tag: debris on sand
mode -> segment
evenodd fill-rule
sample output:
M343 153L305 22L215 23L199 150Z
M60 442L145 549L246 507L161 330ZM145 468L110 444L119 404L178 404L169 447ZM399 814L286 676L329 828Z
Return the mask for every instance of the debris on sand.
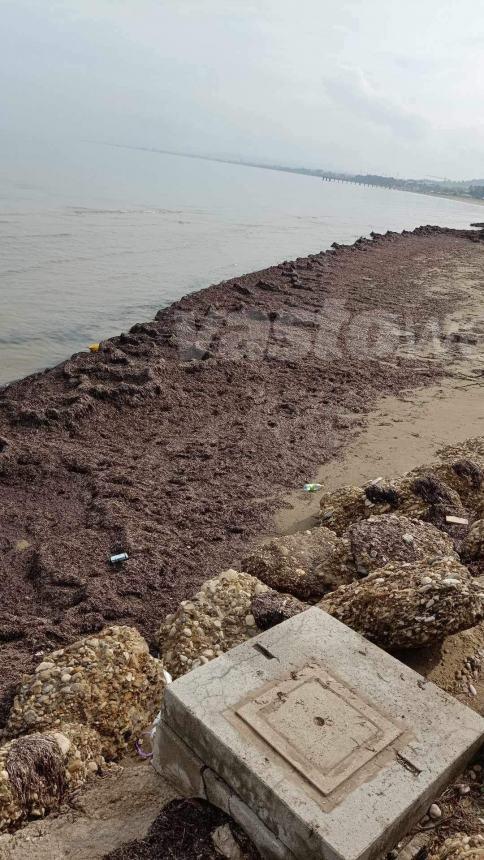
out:
M159 630L159 643L160 655L164 666L175 678L202 664L206 663L254 635L258 632L251 610L251 602L254 595L264 593L268 587L256 577L230 569L205 582L199 592L190 600L183 600L175 614L167 615Z
M375 571L363 580L341 587L320 602L319 606L384 649L416 648L439 641L452 634L475 625L484 617L484 593L479 585L474 581L466 568L452 557L408 563L392 562Z
M33 674L22 683L13 704L6 727L6 734L10 737L29 732L56 729L63 722L79 722L99 733L103 756L114 759L151 721L159 709L159 704L165 684L161 662L150 655L146 642L135 629L126 627L110 627L95 636L82 639L65 648L46 655Z
M104 860L166 860L219 860L224 856L216 847L213 840L213 834L222 827L229 827L235 844L241 848L241 856L246 860L261 860L260 856L243 832L228 815L219 809L204 801L197 799L181 800L177 799L170 802L161 812L150 828L145 839L127 844L107 856Z
M315 598L320 597L342 584L351 582L355 575L348 541L338 536L328 528L323 526L303 533L273 538L265 542L242 559L242 568L260 579L268 586L276 590L289 593L301 599Z

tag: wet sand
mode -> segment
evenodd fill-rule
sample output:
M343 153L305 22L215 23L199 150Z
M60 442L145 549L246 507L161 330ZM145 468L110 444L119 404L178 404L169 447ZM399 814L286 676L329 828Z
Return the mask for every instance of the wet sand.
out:
M273 512L285 502L287 494L326 467L326 481L339 482L337 455L363 439L369 416L387 403L393 417L402 406L402 430L406 439L421 397L429 397L429 414L439 387L455 382L453 367L479 350L483 314L465 317L467 305L482 296L483 241L480 233L422 228L412 233L385 235L235 279L189 296L158 314L154 322L136 325L128 334L103 342L100 352L79 354L53 369L21 381L0 391L0 645L2 664L1 704L5 714L22 673L30 671L43 652L110 623L135 625L152 643L161 619L208 577L236 561L249 544L274 529ZM126 550L130 560L120 567L109 565L109 553ZM375 438L368 449L365 468L375 471L371 459L380 442ZM427 459L418 437L414 437L416 463ZM457 337L448 323L460 308Z

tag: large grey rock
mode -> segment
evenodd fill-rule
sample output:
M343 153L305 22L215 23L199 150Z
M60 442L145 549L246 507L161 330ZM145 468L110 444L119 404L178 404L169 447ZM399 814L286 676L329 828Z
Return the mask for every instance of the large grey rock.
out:
M355 574L350 554L348 541L341 538L328 528L322 527L302 533L274 538L267 541L247 555L242 561L242 569L257 577L273 589L293 595L303 600L320 597L342 584L351 581Z
M257 628L251 610L251 602L254 595L267 591L267 586L258 579L245 573L230 569L223 572L218 576L205 582L192 599L182 601L175 613L167 615L158 632L160 655L164 665L174 677L189 671L193 668L208 662L235 645L256 634Z
M377 516L372 516L350 526L345 534L349 541L357 571L362 575L382 567L389 562L412 562L421 559L430 559L442 556L452 556L457 559L451 539L430 524L395 514L388 514Z

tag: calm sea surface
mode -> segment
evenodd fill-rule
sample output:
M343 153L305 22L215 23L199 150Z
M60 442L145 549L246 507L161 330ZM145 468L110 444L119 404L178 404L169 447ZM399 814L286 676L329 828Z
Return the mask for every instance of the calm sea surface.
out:
M393 191L322 182L315 178L86 143L51 144L1 139L0 184L0 385L60 361L87 345L125 330L138 321L150 319L160 308L187 293L226 278L329 247L333 241L350 242L372 231L399 230L429 223L466 228L472 220L484 220L484 210L479 205Z

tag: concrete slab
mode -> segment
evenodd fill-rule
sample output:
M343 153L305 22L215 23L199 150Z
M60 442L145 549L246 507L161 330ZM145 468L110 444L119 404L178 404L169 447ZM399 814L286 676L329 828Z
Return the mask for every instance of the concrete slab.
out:
M484 739L484 719L318 608L314 607L237 647L221 657L181 677L165 690L163 720L203 763L210 768L296 858L307 860L369 860L390 849L422 814L439 791L465 764Z

